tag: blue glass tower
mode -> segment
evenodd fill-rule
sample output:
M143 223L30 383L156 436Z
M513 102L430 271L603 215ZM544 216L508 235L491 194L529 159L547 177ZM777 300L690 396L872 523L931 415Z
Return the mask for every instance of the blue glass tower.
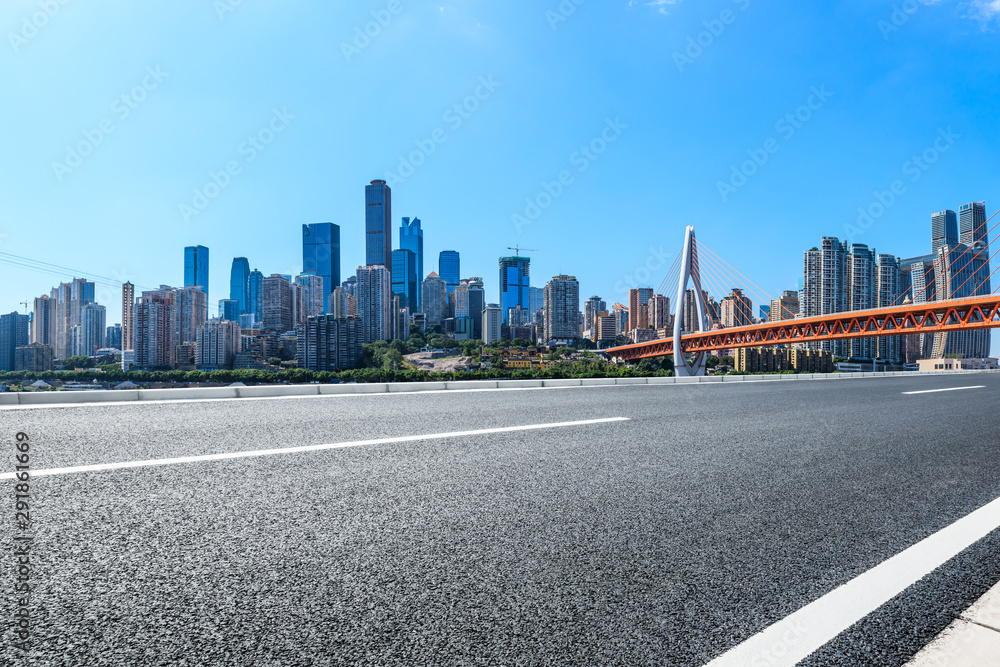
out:
M953 247L958 244L959 238L957 217L954 211L948 210L937 212L932 214L932 252L937 253L938 249L944 245Z
M459 252L451 250L440 251L439 260L439 275L446 282L448 294L452 294L460 283L460 257Z
M530 258L522 257L503 257L499 259L500 269L500 294L502 322L507 325L510 309L520 305L523 308L529 308L530 292Z
M412 313L417 312L417 297L420 291L416 268L417 264L416 256L412 251L405 249L399 249L392 252L391 283L392 294L400 296L401 307L409 307Z
M423 236L420 219L416 217L412 218L403 217L400 232L399 248L403 250L408 250L414 253L416 260L416 272L418 284L425 278L423 263ZM421 304L421 290L418 289L416 295L416 310L413 312L420 312Z
M260 328L263 321L263 274L259 270L255 269L250 273L249 284L249 298L248 313L254 314L255 328Z
M384 180L373 180L366 188L366 265L384 265L387 270L391 268L392 236L391 189Z
M229 299L237 302L238 314L244 314L249 312L249 281L250 271L248 259L244 257L238 257L233 260L231 272L230 287L230 294Z
M329 301L332 291L341 284L340 247L340 229L339 225L327 222L325 223L304 224L302 228L303 248L303 274L316 274L323 278L324 302L324 313L334 312Z

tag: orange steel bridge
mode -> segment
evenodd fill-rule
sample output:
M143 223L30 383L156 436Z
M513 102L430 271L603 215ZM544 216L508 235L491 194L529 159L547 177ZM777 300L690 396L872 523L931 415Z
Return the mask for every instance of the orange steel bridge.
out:
M910 304L896 307L839 313L807 318L769 322L755 325L688 334L681 337L682 353L694 354L713 350L768 346L870 337L922 334L992 328L1000 328L1000 295L992 294L961 299ZM606 349L608 355L626 362L673 354L673 339L662 339Z

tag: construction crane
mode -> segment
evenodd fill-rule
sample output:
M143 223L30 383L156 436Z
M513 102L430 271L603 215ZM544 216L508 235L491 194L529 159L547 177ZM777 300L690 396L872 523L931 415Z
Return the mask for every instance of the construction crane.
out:
M29 302L27 301L23 301L19 303L24 306L26 315L28 314L28 310Z
M521 250L529 252L537 252L538 250L536 249L522 248L516 245L515 247L507 247L508 250L515 250L515 256L519 256Z

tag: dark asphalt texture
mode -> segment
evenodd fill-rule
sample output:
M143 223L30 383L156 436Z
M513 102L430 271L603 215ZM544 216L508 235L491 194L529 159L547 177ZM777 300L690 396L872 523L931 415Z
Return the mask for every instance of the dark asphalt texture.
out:
M4 593L0 665L71 665L701 665L764 628L1000 495L1000 444L995 413L1000 381L995 374L873 379L403 394L0 411L0 425L12 460L14 432L30 434L35 469L608 417L630 417L626 422L33 479L32 514L36 524L33 650L27 657L12 648L11 595ZM809 665L900 665L1000 577L996 532L807 659ZM904 396L902 391L986 384L987 389ZM2 549L11 554L13 512L10 508ZM7 556L5 591L12 587L13 558Z

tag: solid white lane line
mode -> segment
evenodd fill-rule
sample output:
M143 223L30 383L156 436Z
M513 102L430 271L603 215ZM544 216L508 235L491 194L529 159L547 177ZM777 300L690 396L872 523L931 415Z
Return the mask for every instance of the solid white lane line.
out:
M592 425L625 421L631 418L617 417L586 420L493 428L419 435L410 435L368 440L237 452L125 462L32 470L31 477L62 475L77 473L172 465L199 462L256 457L295 453L320 451L352 447L399 443L525 431ZM0 473L0 479L14 479L15 473Z
M901 392L905 395L909 395L933 393L973 389L986 388L982 385L977 386L959 387L917 391Z
M772 667L792 667L832 640L841 633L982 538L1000 527L1000 497L843 585L755 635L709 663L707 667L742 667L748 665L768 665Z

